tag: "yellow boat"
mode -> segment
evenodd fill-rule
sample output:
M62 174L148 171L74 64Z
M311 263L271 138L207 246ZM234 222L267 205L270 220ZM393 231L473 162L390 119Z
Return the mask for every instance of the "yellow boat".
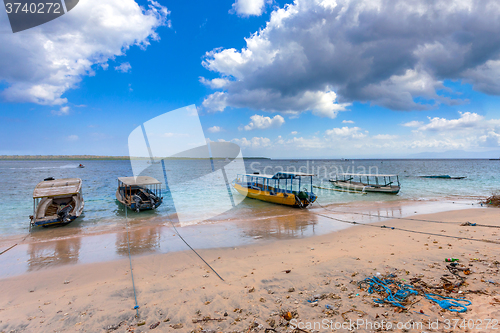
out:
M273 203L297 207L304 208L313 203L318 198L313 192L312 180L313 174L300 173L296 172L279 172L274 175L244 174L238 174L236 179L233 182L233 187L241 194L251 198ZM302 178L308 178L309 191L304 187L301 191ZM283 179L285 184L283 185Z

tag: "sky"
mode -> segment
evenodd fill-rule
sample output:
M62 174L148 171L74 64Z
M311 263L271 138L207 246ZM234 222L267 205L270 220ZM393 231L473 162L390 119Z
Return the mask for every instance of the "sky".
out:
M179 1L80 0L77 6L63 16L34 28L12 34L6 12L0 10L0 155L128 155L128 136L138 126L169 111L191 105L196 105L205 137L212 141L229 141L240 145L244 156L279 158L499 157L500 150L500 5L498 1L355 0L275 0Z

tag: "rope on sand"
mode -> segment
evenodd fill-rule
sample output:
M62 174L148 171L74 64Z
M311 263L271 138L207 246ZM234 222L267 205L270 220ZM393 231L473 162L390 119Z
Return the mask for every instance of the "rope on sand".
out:
M4 254L5 253L16 246L20 243L24 242L25 240L30 234L28 232L28 234L24 236L24 238L20 241L22 242L16 243L8 248L4 250L1 253L0 251L0 255Z
M204 262L222 281L226 281L216 272L216 270L203 259L187 242L181 235L178 231L173 222L167 214L167 217L172 226L175 231L175 232L186 245ZM167 190L169 189L167 180L166 169L164 164L164 160L162 158L161 162L163 170L164 179ZM171 211L167 207L167 212Z
M441 307L449 311L462 313L467 311L467 306L471 306L472 302L463 298L456 298L446 297L436 294L425 294L424 296L428 299L436 303ZM436 297L440 298L442 299L437 299ZM464 304L459 303L463 302Z
M451 238L461 240L467 240L481 242L496 244L500 244L500 242L498 241L484 239L480 239L464 237L454 236L421 231L406 229L397 227L387 226L380 226L372 224L364 224L354 221L349 221L336 218L330 216L317 213L311 212L313 214L344 223L352 224L384 229L388 228L392 230L396 230L414 233L429 235L440 237Z
M329 209L326 207L316 202L323 209L338 213L347 214L352 214L368 216L388 219L392 219L407 220L424 222L433 223L450 224L455 225L459 224L462 226L476 226L483 227L500 228L500 226L494 225L487 225L474 223L468 222L470 221L464 222L441 221L433 220L428 220L420 219L405 217L395 217L379 215L357 212L348 212Z
M134 278L133 271L131 256L130 244L129 227L128 215L127 210L128 212L128 208L125 204L125 212L127 228L127 238L128 252L131 275L131 276L133 288L134 293L135 303L134 309L136 310L136 316L138 319L139 315L139 308L138 304L136 291Z
M391 305L405 309L407 308L400 303L405 302L407 298L411 295L416 295L419 293L413 289L413 286L401 283L401 282L390 279L384 279L382 280L375 276L371 278L367 278L359 283L360 287L363 284L369 284L368 293L371 294L374 292L381 294L386 294L385 298L380 298L373 301L379 304L388 303L393 304ZM397 289L396 293L389 287L393 285Z

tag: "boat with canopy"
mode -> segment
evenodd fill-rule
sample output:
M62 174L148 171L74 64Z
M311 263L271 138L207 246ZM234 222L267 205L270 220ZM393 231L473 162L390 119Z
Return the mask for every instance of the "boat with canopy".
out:
M137 177L122 177L118 178L118 187L116 191L116 199L127 207L137 212L144 210L149 210L158 208L161 204L163 200L161 186L162 183L153 177L145 176L139 176Z
M70 223L82 214L84 206L84 201L82 193L82 180L78 178L55 179L51 177L39 183L35 188L33 194L33 215L30 216L30 228L33 226L41 226L45 227L49 226L64 225Z
M393 194L397 194L400 190L401 185L399 181L399 176L394 174L371 174L349 173L341 173L336 175L334 179L330 179L330 182L336 187L346 190L350 190L366 192L372 192Z
M313 174L302 173L298 172L279 172L273 175L247 174L238 174L236 179L233 182L233 187L241 194L251 198L273 203L297 207L304 208L313 203L318 198L313 192L312 180ZM309 187L309 190L305 187Z

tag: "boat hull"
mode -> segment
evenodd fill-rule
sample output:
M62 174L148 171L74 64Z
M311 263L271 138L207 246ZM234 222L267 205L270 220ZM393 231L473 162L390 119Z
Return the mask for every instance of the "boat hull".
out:
M330 180L335 187L347 190L366 192L380 193L393 194L397 194L400 190L400 186L381 186L371 185L355 182L340 181L336 181Z
M153 205L149 203L143 203L138 206L140 207L137 207L135 201L130 204L127 202L125 200L118 189L117 189L115 194L117 201L134 211L137 211L137 208L139 208L139 211L150 210L152 210L158 208L162 203L162 199L161 199Z
M55 217L33 218L31 221L31 225L34 226L48 227L57 226L63 226L68 224L80 217L83 212L85 202L83 198L79 195L72 197L78 204L77 209L68 216L63 221L60 217Z
M316 197L311 201L300 199L295 194L291 193L279 192L275 192L263 190L257 187L251 188L242 186L242 185L237 183L232 185L239 193L250 198L272 203L290 206L295 207L300 207L304 208L315 201Z

